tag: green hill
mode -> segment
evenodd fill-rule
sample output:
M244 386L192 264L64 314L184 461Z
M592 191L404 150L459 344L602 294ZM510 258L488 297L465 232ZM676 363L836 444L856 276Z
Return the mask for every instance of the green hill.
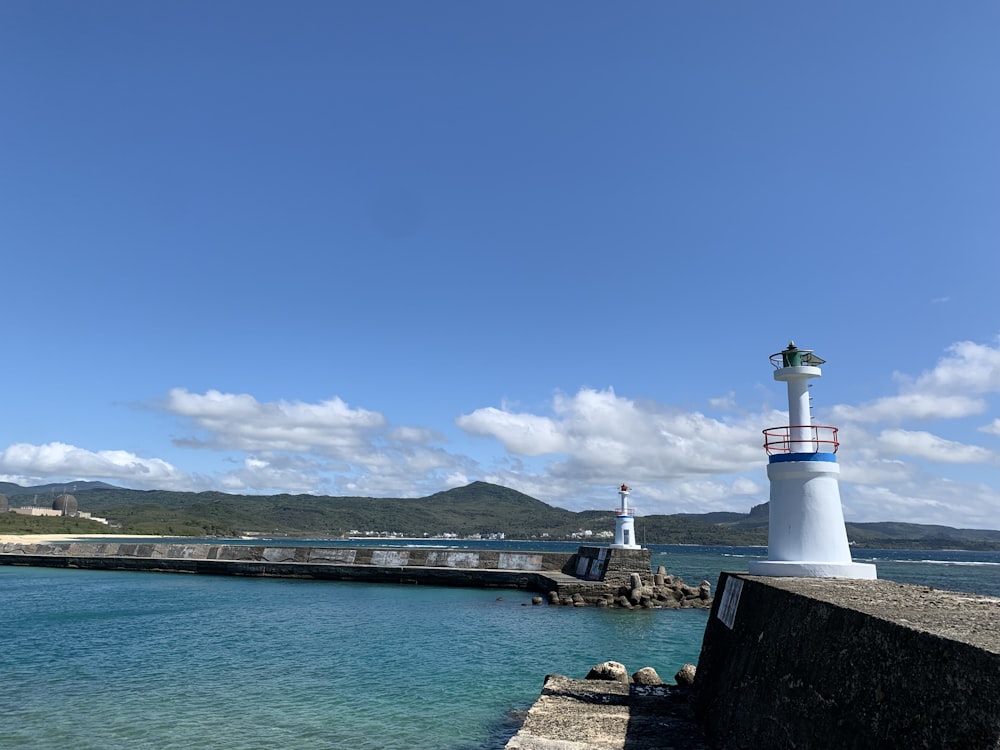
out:
M570 511L550 505L512 489L479 481L421 498L340 497L286 494L269 496L131 490L98 483L81 482L40 487L0 486L13 506L38 502L44 497L73 489L81 510L110 519L123 534L144 533L178 536L223 537L250 535L283 535L325 538L370 534L392 534L410 537L457 535L463 537L503 533L508 539L584 539L582 531L614 533L614 514L609 510ZM768 506L765 502L745 514L728 512L640 516L636 521L637 538L644 544L767 545ZM1000 549L1000 531L975 530L894 522L846 524L849 539L856 547L928 549ZM91 523L69 528L70 519L31 518L14 514L0 514L0 533L52 533L109 531L107 527Z

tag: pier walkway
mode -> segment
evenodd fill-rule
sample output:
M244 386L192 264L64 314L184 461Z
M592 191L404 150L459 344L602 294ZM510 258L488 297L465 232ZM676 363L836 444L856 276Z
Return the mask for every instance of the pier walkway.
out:
M0 543L0 564L107 570L141 571L290 578L491 588L511 588L570 596L583 591L591 600L607 591L607 581L583 579L570 573L577 568L577 553L482 550L475 551L424 547L410 548L363 547L268 546L226 543L94 542L18 542ZM640 573L649 578L648 561L646 570Z
M546 679L539 698L529 711L523 726L505 747L511 750L706 750L703 734L695 720L689 689L676 686L641 686L615 681L572 679L559 675L549 675Z

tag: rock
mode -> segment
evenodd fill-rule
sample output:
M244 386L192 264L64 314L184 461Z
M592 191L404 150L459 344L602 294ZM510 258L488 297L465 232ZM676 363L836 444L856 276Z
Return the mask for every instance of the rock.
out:
M617 600L618 606L625 608L631 608L632 606L627 596L621 595L623 596L619 596Z
M686 664L675 674L675 680L678 686L689 687L694 685L696 674L696 666L692 664Z
M583 595L579 593L575 593L572 595L572 599L574 603L582 603L585 601Z
M641 588L632 589L628 598L633 605L639 605L641 601L642 597L642 592Z
M641 685L651 686L664 684L655 669L651 667L644 667L631 675L631 680L634 684Z
M531 600L531 604L537 606L537 605L541 605L543 602L543 598L540 596L534 596Z
M585 678L588 680L598 680L622 682L629 683L629 676L625 666L620 663L612 661L607 661L591 668Z
M706 600L711 598L711 584L707 581L702 581L699 587L699 596L702 600Z
M663 586L665 582L665 576L658 573L654 575L654 586Z
M667 570L664 565L659 565L656 572L657 575L666 576L667 574Z
M629 575L629 587L633 590L637 589L641 589L643 585L642 579L640 574L634 572Z

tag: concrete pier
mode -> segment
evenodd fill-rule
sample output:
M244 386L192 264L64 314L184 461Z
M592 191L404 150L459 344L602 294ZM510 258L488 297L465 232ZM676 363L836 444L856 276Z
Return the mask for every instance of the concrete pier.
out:
M325 580L522 589L548 594L551 603L613 604L615 595L636 575L644 584L653 584L649 550L622 550L583 546L576 552L558 552L443 549L419 546L400 548L354 546L349 547L277 546L231 544L144 542L70 542L48 543L7 542L0 545L0 564L107 570L318 579ZM678 601L679 606L708 606L709 600Z
M702 734L694 719L689 690L675 686L638 686L623 682L575 679L559 675L549 675L545 679L540 698L531 708L521 729L505 746L506 750L685 750L706 750Z
M1000 746L1000 598L946 591L882 580L753 576L743 573L722 573L706 628L693 690L674 687L645 688L631 684L548 677L520 732L506 746L511 750L583 750L677 748L710 748L714 750L915 750L997 750ZM601 652L594 659L615 656Z
M1000 749L1000 599L878 580L778 578L722 573L705 633L696 676L697 715L710 747L731 750L802 748L817 750L912 748L971 750Z

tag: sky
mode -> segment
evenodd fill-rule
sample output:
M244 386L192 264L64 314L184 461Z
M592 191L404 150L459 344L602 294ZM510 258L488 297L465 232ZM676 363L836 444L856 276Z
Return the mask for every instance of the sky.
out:
M812 389L814 423L838 426L844 518L1000 529L1000 4L984 1L715 2L550 0L540 2L253 0L6 0L0 4L0 225L3 374L0 392L0 480L27 485L94 480L137 489L415 498L475 481L494 482L572 510L614 508L624 481L640 514L745 511L769 498L762 429L787 424L787 398L767 358L792 340L827 360Z

